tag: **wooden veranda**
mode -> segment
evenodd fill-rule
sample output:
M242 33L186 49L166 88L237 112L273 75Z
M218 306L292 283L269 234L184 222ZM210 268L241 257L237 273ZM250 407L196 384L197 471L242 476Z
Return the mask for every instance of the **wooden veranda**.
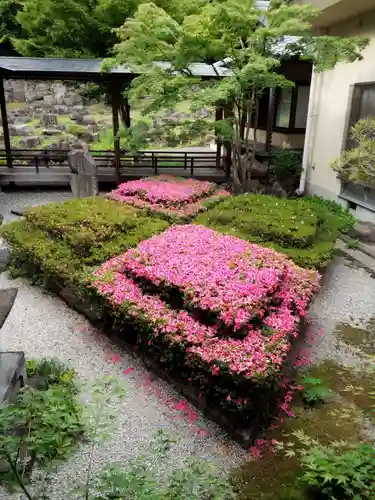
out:
M13 181L18 178L30 178L32 172L29 167L34 167L36 174L43 174L47 179L56 175L64 177L69 173L67 161L68 151L12 148L11 144L4 84L5 79L74 81L104 83L109 90L112 109L112 124L114 140L114 151L90 151L98 163L99 176L120 182L123 178L131 176L138 177L166 171L180 175L191 175L199 177L209 177L226 178L230 176L231 158L231 144L226 144L226 156L221 155L222 145L217 141L217 151L151 151L139 152L135 156L121 150L118 135L120 123L120 115L126 127L131 125L131 109L126 97L122 96L123 91L137 74L127 67L116 68L111 72L101 72L102 59L67 59L8 57L0 57L0 103L4 142L4 149L0 151L0 179ZM191 66L191 73L204 79L217 78L219 74L209 65L198 63ZM215 115L218 121L223 116L224 110L218 106ZM225 76L224 70L219 71L220 76Z

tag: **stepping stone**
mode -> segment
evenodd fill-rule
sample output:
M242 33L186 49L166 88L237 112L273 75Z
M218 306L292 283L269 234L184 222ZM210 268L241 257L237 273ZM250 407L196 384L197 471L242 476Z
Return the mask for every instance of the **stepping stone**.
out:
M23 352L0 352L0 403L11 400L25 383L26 379L26 366L25 357Z
M349 232L349 236L360 241L364 243L371 244L375 244L375 224L368 222L357 222Z
M1 329L8 316L12 308L16 298L18 292L18 288L9 288L7 289L0 289L0 327Z
M9 262L11 258L11 250L10 248L2 238L0 238L0 273L2 273L5 269Z
M16 215L21 217L25 215L23 214L30 208L21 208L17 209L11 209L11 214Z

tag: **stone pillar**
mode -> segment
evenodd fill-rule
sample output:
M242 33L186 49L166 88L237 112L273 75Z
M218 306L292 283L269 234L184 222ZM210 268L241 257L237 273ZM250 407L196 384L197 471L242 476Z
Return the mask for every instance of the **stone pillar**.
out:
M68 154L68 160L71 171L71 189L74 198L84 198L98 195L97 165L94 159L82 150L74 150Z

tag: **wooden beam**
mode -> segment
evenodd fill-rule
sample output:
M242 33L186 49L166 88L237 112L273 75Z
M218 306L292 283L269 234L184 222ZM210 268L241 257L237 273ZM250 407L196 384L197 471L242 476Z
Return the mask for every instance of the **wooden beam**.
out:
M221 163L221 156L222 144L221 140L219 140L217 135L217 131L215 131L216 137L216 167L220 169ZM223 107L221 106L217 106L215 110L215 122L221 121L223 118Z
M267 120L266 141L265 145L266 149L266 152L270 152L272 147L272 139L273 127L275 118L276 100L276 90L270 87L269 91L269 95L268 112Z
M12 157L10 137L9 130L9 126L6 105L5 92L4 87L4 83L3 78L0 78L0 101L1 113L4 141L5 148L8 168L12 168Z
M232 142L230 141L226 141L225 140L224 145L226 151L225 160L225 168L226 176L229 180L231 174L232 160ZM224 109L224 119L229 118L233 118L233 104L227 104Z
M112 80L111 88L112 106L112 120L114 141L114 145L115 163L114 162L116 177L116 182L118 186L121 182L120 169L121 163L120 140L118 136L119 128L119 115L121 100L121 87L118 81Z

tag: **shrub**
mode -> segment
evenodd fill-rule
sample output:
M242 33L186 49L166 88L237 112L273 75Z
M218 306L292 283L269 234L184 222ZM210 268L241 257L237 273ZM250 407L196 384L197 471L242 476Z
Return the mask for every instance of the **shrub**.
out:
M109 198L124 203L147 210L151 213L156 213L172 219L188 218L195 215L199 212L205 210L205 206L202 202L214 203L229 195L228 191L219 190L216 184L209 182L198 181L193 179L186 179L163 175L163 176L152 177L136 181L132 181L121 184L118 188L109 194Z
M14 263L31 265L41 270L43 274L65 284L76 284L81 283L89 268L101 263L112 256L116 255L137 244L144 239L168 227L168 222L155 218L151 218L131 207L122 205L100 197L72 200L64 203L54 203L32 209L25 214L25 220L14 222L1 227L0 233L12 244Z
M27 368L29 378L28 383L13 402L9 405L2 407L0 415L0 430L2 438L0 445L0 459L8 464L14 475L17 471L23 476L31 473L34 464L47 465L54 460L65 458L72 450L84 433L83 408L79 401L75 380L75 371L70 369L55 359L44 359L40 361L29 361ZM2 480L8 480L12 473L3 475Z
M314 405L323 402L332 395L331 391L325 384L321 379L309 376L304 376L302 382L304 388L302 392L302 398L304 402L310 405Z
M363 186L371 188L375 188L375 121L374 117L370 117L358 121L356 125L351 128L351 138L357 146L344 152L341 157L332 163L332 168L339 173L344 180Z
M318 286L318 273L299 268L280 254L234 237L221 235L215 231L196 225L174 226L161 234L141 243L138 247L108 261L94 274L91 284L94 290L123 322L132 324L138 336L139 344L169 368L199 388L212 403L224 411L238 413L246 420L268 411L267 405L274 406L275 384L291 345L291 339L297 336L300 317L305 315L310 300Z
M290 192L297 188L302 168L302 159L303 153L289 148L290 147L283 147L274 149L272 161L274 168L274 172L278 181Z
M328 264L332 257L335 242L340 233L347 231L355 221L351 215L345 212L338 204L317 198L287 199L281 199L265 195L248 194L228 198L206 212L198 216L196 223L208 226L225 233L235 235L241 238L267 246L286 254L298 264L304 267L323 268Z
M302 479L303 483L315 492L325 495L325 497L331 500L340 499L355 499L360 500L369 499L373 499L375 495L375 450L372 445L360 444L345 448L345 443L333 443L329 446L317 444L313 445L306 453L302 455L301 462L303 470Z

